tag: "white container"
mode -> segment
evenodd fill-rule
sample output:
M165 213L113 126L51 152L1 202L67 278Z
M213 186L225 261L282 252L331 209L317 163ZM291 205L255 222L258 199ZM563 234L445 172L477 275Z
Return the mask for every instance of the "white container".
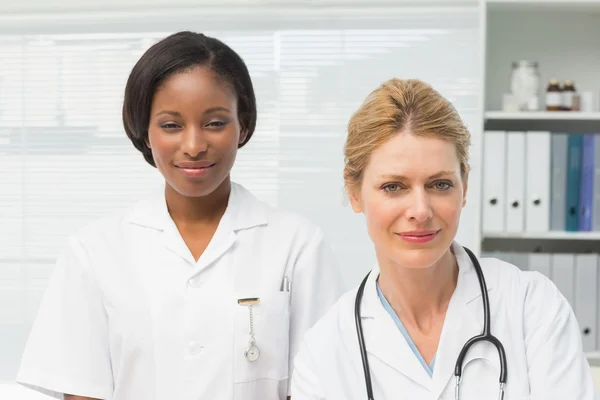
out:
M511 92L518 106L519 110L526 111L535 111L539 109L539 101L535 101L539 98L540 84L540 77L538 69L538 63L533 61L521 60L512 64L511 85Z
M581 111L586 112L593 112L597 111L597 107L595 103L595 98L594 93L590 91L586 91L581 93Z

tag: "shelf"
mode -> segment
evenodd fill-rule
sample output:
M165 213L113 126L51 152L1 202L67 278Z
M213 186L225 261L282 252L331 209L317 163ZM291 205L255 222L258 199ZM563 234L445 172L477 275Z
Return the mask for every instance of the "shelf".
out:
M536 11L545 10L563 12L600 12L600 0L485 0L486 4L489 10L493 11L497 10L518 11Z
M485 116L486 120L550 120L554 121L557 120L580 121L600 121L600 112L588 112L566 111L557 111L553 112L547 111L521 112L486 111Z
M586 352L585 355L591 367L600 367L600 352Z
M575 112L563 111L549 112L545 111L529 112L514 112L488 111L484 113L486 130L504 130L527 131L540 130L556 132L564 132L593 133L600 132L600 112Z
M554 231L547 232L490 232L482 234L484 238L495 239L517 239L540 240L596 240L600 241L600 232L576 232Z
M573 232L552 231L548 232L487 232L483 233L482 246L482 250L489 252L499 251L522 252L581 253L587 253L589 252L600 253L600 232Z

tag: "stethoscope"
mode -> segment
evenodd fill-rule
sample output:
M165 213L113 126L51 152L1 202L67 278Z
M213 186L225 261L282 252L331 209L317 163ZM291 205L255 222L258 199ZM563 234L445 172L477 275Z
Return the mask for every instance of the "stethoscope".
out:
M454 374L456 379L455 394L455 399L459 400L459 391L461 380L463 361L469 349L475 344L479 342L487 341L493 344L496 348L498 352L500 361L500 375L499 379L500 387L499 400L504 399L504 391L507 375L506 371L507 367L505 351L503 345L496 337L491 334L490 321L490 310L486 282L479 262L474 254L467 248L463 247L469 256L477 274L483 300L484 322L483 330L481 334L473 337L466 342L461 351L456 361ZM373 394L371 377L362 327L360 309L365 285L370 274L370 271L362 282L357 292L355 304L355 319L358 339L362 361L368 398L370 400L374 400Z

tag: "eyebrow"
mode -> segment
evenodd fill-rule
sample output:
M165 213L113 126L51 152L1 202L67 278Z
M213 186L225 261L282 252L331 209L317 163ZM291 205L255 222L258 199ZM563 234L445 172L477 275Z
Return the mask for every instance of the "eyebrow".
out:
M407 180L408 178L402 175L390 174L385 174L380 176L380 178L384 179L393 180ZM456 173L453 171L448 170L446 171L441 171L429 177L428 179L436 179L441 177L450 175L454 175Z
M178 111L166 110L162 110L157 113L156 112L156 116L165 115L170 115L176 117L181 117L181 113L177 112ZM218 111L231 112L228 108L220 106L217 106L206 109L203 114L206 114Z

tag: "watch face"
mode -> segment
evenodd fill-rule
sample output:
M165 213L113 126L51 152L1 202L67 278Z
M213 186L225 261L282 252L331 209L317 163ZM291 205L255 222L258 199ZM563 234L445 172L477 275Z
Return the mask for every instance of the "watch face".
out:
M248 360L248 361L252 362L256 361L259 357L260 353L257 347L253 345L252 345L246 350L245 355Z

